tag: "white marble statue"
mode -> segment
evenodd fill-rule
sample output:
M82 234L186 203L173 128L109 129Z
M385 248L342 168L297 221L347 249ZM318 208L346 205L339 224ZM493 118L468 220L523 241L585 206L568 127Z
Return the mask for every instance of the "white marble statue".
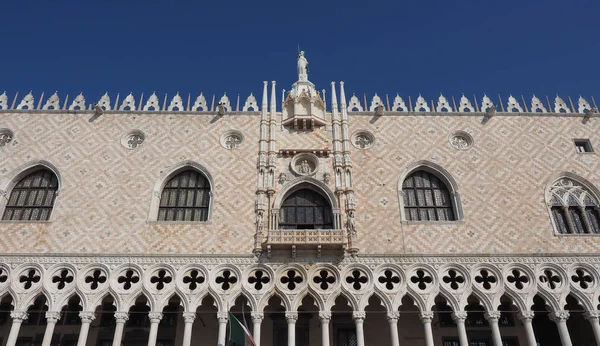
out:
M297 68L300 81L301 80L307 80L308 70L308 62L304 55L304 51L301 51L299 55L298 54Z

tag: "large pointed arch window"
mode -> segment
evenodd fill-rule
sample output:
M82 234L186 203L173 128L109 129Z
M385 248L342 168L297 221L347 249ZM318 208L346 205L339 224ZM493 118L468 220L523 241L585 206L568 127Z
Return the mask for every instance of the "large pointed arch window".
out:
M581 184L569 178L562 178L553 183L550 189L550 210L556 232L560 234L600 234L600 220L598 199L585 187Z
M332 208L330 204L324 196L314 190L305 188L296 191L290 194L283 202L281 206L280 212L279 229L332 229L333 225Z
M211 196L210 189L210 184L207 178L201 173L192 169L188 169L180 172L167 181L163 188L161 195L158 214L158 221L204 221L208 220L210 201Z
M404 212L407 221L453 221L457 219L454 211L450 192L445 183L435 175L423 170L418 170L407 176L402 185Z
M21 179L12 189L5 208L2 219L9 220L45 221L49 219L53 208L57 190L58 190L58 178L52 171L46 168L42 168L34 171Z

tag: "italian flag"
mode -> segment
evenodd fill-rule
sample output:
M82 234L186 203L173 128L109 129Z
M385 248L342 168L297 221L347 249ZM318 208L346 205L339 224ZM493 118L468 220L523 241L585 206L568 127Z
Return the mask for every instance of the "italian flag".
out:
M239 321L233 314L229 313L229 325L230 329L229 340L229 346L256 346L251 334L246 326Z

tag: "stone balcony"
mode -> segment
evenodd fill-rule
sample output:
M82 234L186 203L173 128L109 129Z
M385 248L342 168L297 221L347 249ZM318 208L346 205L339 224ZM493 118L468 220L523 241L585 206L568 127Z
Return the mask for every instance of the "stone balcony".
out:
M295 257L297 250L303 251L317 250L317 257L321 257L321 250L331 250L340 251L345 249L347 241L346 235L346 231L342 229L276 229L268 231L267 240L263 243L263 247L269 255L272 249L287 250L292 250L292 257Z

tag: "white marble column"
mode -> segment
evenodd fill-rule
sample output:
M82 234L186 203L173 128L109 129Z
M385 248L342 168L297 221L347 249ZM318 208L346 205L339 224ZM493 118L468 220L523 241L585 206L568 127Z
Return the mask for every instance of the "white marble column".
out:
M55 327L58 320L60 319L61 313L57 311L49 311L45 313L46 320L47 318L47 323L43 338L42 345L43 346L50 346L54 332Z
M228 318L228 314L230 314L226 311L224 312L219 312L217 313L218 325L218 346L225 346L226 338L226 333Z
M501 334L500 331L498 322L501 316L501 312L499 311L489 311L484 314L484 315L490 326L491 327L493 343L494 346L502 346Z
M353 311L352 316L355 323L357 340L357 346L365 346L364 339L364 328L363 324L366 317L366 313L363 311Z
M399 346L399 341L398 328L397 324L399 317L399 311L394 311L390 312L387 312L387 317L386 315L390 328L390 329L391 346Z
M535 315L533 311L521 311L523 312L519 312L517 316L518 316L519 320L523 323L527 337L528 342L528 346L537 346L537 342L535 336L534 329L533 331L532 321Z
M288 330L288 338L287 345L290 346L295 346L295 325L298 318L298 312L296 311L286 311L285 313L285 317L287 322Z
M114 313L115 323L115 330L113 338L112 346L121 346L122 339L124 328L126 322L129 318L129 314L126 312L116 312Z
M452 313L452 318L456 325L457 325L457 329L459 338L460 346L469 346L467 334L466 335L465 321L467 317L467 312L465 311L456 311Z
M18 336L19 332L22 322L28 318L28 313L25 311L11 311L10 315L12 319L12 324L7 341L6 346L15 346Z
M424 327L425 341L425 345L428 346L434 346L433 336L432 329L431 325L433 318L434 315L432 311L424 311L419 314L419 317Z
M596 342L597 345L600 345L600 325L599 321L600 317L600 311L598 310L593 310L595 311L590 311L586 312L583 314L584 318L588 320L590 323L592 327Z
M564 310L560 310L549 313L550 319L555 322L558 328L562 346L572 346L572 344L568 329L566 323L570 315L568 311Z
M81 318L81 325L77 346L86 346L89 329L91 323L96 317L95 313L90 311L83 311L79 313L79 317Z
M163 314L160 312L148 312L148 317L150 321L150 328L148 340L148 346L155 346L156 344L157 335L159 324L162 318L163 318Z
M264 318L264 313L259 311L252 311L251 313L251 317L253 325L253 332L252 330L253 336L252 334L256 346L260 346L261 330L261 325Z
M321 327L321 346L330 346L329 326L331 318L331 312L327 311L321 311L319 312L319 316Z
M193 323L196 317L196 313L194 312L185 312L183 313L184 323L184 330L182 346L190 346L191 344L191 340L193 327Z

